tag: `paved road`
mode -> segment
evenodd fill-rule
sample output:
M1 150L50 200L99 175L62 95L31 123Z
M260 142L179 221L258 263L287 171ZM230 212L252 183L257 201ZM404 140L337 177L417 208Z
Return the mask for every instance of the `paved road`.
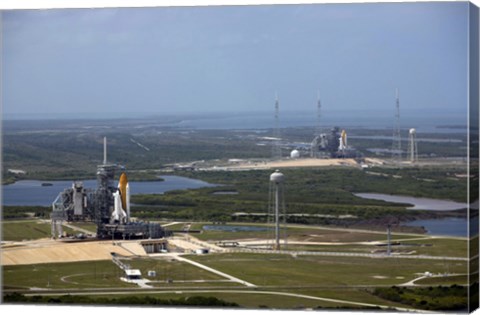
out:
M257 286L253 284L227 274L220 271L204 265L194 261L190 260L179 255L175 255L175 256L177 260L186 262L195 266L224 277L232 281L237 282L244 285L248 287L255 287Z

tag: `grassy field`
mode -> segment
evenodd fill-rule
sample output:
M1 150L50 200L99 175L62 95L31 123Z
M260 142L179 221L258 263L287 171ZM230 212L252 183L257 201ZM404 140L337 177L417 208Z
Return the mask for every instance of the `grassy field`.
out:
M34 240L42 238L51 238L51 227L50 222L48 222L37 220L27 220L25 221L2 221L2 230L3 234L2 241L13 241ZM64 231L70 234L74 234L76 232L70 228L64 227Z
M206 265L235 276L241 279L257 285L313 287L318 286L342 286L365 285L394 285L404 283L418 277L417 273L423 273L427 271L434 273L467 273L466 262L426 260L348 257L302 256L247 254L241 254L214 254L206 256L192 256L191 259Z
M170 280L174 282L177 281L184 281L201 280L205 281L214 280L223 280L224 278L202 269L200 269L190 264L173 259L162 258L158 259L148 258L139 258L130 260L124 259L122 260L135 269L139 269L146 278L147 276L147 271L156 271L157 275L156 277L147 277L153 281L164 281Z
M224 282L222 277L171 258L135 258L122 260L133 268L139 268L144 276L150 270L155 270L158 276L150 278L154 287L160 289L181 290L177 293L147 294L157 298L173 298L197 296L214 296L224 301L238 303L241 307L252 308L296 309L303 308L341 308L354 309L360 306L343 303L329 302L302 297L277 295L272 292L294 293L311 296L393 306L402 306L394 301L386 301L370 293L375 287L397 285L410 281L426 271L434 273L466 273L466 262L450 261L346 257L300 256L265 254L234 254L189 255L188 258L260 286L256 291L267 291L272 293L265 294L258 292L228 292L228 288L246 290L244 286L229 282ZM3 289L49 288L47 289L83 289L136 288L136 285L124 283L118 279L124 273L110 261L15 266L7 266L3 268ZM430 278L421 282L429 285L464 284L466 277L452 277ZM189 292L189 288L196 288L206 290L217 290L213 293L203 292ZM120 293L103 297L113 298L122 296ZM219 292L217 287L223 287Z
M97 229L97 228L96 224L89 222L75 222L70 224L72 225L72 226L87 230L91 232L92 233L96 233Z
M349 304L324 301L301 297L288 296L288 295L275 294L275 292L263 293L247 290L243 291L229 292L228 291L222 292L215 290L209 293L193 292L186 292L180 291L176 293L167 292L163 293L149 294L148 296L160 299L177 299L180 297L188 298L201 295L206 297L213 296L224 301L236 303L242 308L255 309L282 309L289 310L310 308L314 309L321 308L335 309L340 308L358 309L362 307ZM114 296L106 295L101 295L95 298L111 298ZM349 295L344 295L343 299L350 299ZM135 294L134 296L146 296L143 294ZM393 305L393 303L386 302L385 305Z
M100 288L123 287L135 287L135 285L129 284L122 282L119 278L122 274L121 270L114 264L110 261L95 261L91 262L60 263L13 266L3 266L3 284L4 289L12 288L25 289L33 287L38 288L60 289L77 288Z
M402 241L401 244L419 245L421 246L409 246L404 248L414 250L418 254L436 256L464 257L468 257L467 245L468 247L468 240L448 239L430 239L426 240L422 240Z
M467 241L463 240L439 239L431 239L427 240L403 241L400 244L410 244L407 246L403 245L397 246L392 246L392 252L409 253L416 255L443 256L454 257L467 257L466 246ZM287 244L287 250L304 251L316 251L339 252L369 253L388 250L386 246L364 245L328 245L324 246L320 245L301 245Z
M331 242L357 242L380 241L386 241L386 233L369 233L364 231L344 230L332 228L309 226L300 226L288 226L286 229L286 234L291 241ZM202 229L206 225L213 225L210 223L194 223L190 226L192 230L199 230L202 232L191 234L204 241L237 240L257 238L265 239L273 237L273 226L268 224L256 223L229 222L224 225L266 228L264 231L236 231L208 230ZM408 235L394 234L391 240L402 239L415 238L415 236ZM181 230L184 224L180 224L175 227Z
M110 261L85 262L10 266L3 267L3 288L27 288L31 287L56 289L65 288L105 288L128 287L136 287L136 285L128 284L119 280L123 273L118 267ZM134 269L140 269L144 278L152 280L152 286L166 288L180 286L238 286L234 283L224 282L225 278L183 262L170 259L163 259L138 258L134 259L122 259ZM156 271L156 277L147 277L148 271Z

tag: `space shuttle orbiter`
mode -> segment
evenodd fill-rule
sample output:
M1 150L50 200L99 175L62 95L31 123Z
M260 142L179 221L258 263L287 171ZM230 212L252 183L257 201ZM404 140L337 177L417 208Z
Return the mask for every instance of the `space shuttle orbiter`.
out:
M340 144L339 146L339 150L342 151L346 149L347 147L347 134L345 130L342 130L341 135L341 137L339 139Z
M113 194L114 200L114 210L111 215L112 220L127 223L130 221L130 192L128 180L126 174L122 173L119 179L118 190Z

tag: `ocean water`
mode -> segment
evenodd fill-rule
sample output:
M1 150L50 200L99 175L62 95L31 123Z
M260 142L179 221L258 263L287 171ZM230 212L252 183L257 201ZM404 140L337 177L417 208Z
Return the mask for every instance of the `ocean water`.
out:
M29 121L48 119L59 121L73 117L87 121L92 121L91 117L97 117L97 120L107 123L115 123L116 119L120 119L124 122L137 122L141 125L146 125L168 127L183 129L267 129L274 128L276 124L272 105L272 111L237 112L190 113L186 114L136 113L127 114L117 113L67 115L50 115L46 116L41 114L31 115L11 115L6 114L4 118L7 126L12 122L20 120ZM416 128L418 132L453 133L465 133L467 125L467 110L435 111L430 111L423 109L401 111L400 124L402 129ZM343 128L393 129L395 118L394 106L386 110L344 110L326 109L321 112L320 125L324 128L335 126ZM300 127L313 127L317 125L317 114L315 110L307 111L284 111L280 108L279 119L279 128ZM442 126L449 126L449 128L437 128Z
M262 129L275 127L274 113L262 112L260 113L250 113L220 114L208 116L192 116L181 120L173 125L176 127L187 129ZM395 121L393 111L381 111L359 110L343 111L329 110L322 113L320 121L321 126L325 127L338 126L346 128L392 129ZM401 116L400 123L401 128L416 128L418 132L449 133L466 133L467 119L466 113L417 112ZM300 127L314 127L317 123L316 112L294 111L280 112L279 117L279 128ZM441 128L446 126L456 126L456 128Z

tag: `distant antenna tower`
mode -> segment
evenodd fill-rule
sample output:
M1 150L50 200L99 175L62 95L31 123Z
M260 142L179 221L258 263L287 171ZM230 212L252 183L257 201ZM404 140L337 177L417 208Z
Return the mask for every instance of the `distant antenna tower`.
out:
M409 139L408 156L409 158L411 163L418 161L418 152L416 134L416 129L412 128L409 131Z
M400 122L400 110L399 93L397 88L396 90L396 105L395 122L395 126L393 136L392 155L392 159L399 163L401 162L401 143Z
M311 157L316 158L314 157L318 157L319 148L318 147L318 142L321 132L321 109L320 92L318 92L317 97L317 119L315 129L314 139L311 144Z
M317 118L316 125L315 136L319 136L321 132L321 105L320 96L320 92L318 92L317 97Z
M275 120L274 133L274 138L272 150L272 158L275 159L280 159L281 157L280 139L279 120L279 105L278 96L276 93L275 102L275 117L274 115Z
M280 215L283 214L283 223L284 231L285 233L286 219L286 210L284 198L284 184L285 176L277 170L270 175L269 196L269 204L268 217L270 223L270 218L274 217L274 241L273 250L280 250L280 240L281 236L280 225ZM286 236L284 233L284 244L286 244Z

